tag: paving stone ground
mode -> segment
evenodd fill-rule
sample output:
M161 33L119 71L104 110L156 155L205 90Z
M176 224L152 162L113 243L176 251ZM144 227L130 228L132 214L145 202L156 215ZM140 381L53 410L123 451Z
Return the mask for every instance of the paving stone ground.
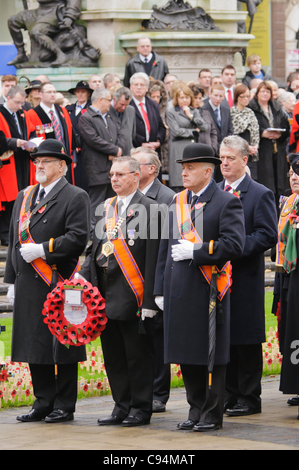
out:
M297 407L289 407L286 402L289 397L279 392L279 377L263 380L263 390L262 399L263 413L243 418L231 418L225 417L223 429L209 434L205 434L176 430L177 424L187 419L188 409L184 389L172 389L166 413L153 415L150 425L137 428L124 428L120 426L110 428L97 426L97 418L109 416L113 405L112 396L98 397L79 400L74 421L69 423L49 424L43 422L35 423L20 423L15 420L17 415L25 413L30 408L0 410L0 450L103 450L99 463L104 463L105 456L110 456L135 455L141 456L153 451L158 454L163 451L168 451L172 455L185 451L186 455L197 455L199 450L299 450L299 423L297 419L298 411ZM144 462L139 461L141 467L143 463L147 463L145 457Z

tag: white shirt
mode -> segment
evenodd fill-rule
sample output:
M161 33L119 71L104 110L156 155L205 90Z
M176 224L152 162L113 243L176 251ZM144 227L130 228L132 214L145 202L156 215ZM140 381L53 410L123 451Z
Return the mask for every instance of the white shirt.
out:
M125 197L118 196L117 199L117 203L122 200L123 206L121 209L121 214L118 215L123 216L125 209L126 211L131 201L137 190L135 191L129 195Z
M49 193L55 186L60 180L61 178L58 179L52 183L43 188L40 183L39 188L39 189L37 197L37 200L39 200L39 195L42 189L46 190L45 191L45 196L43 197L46 197Z
M216 108L217 110L218 108L218 112L220 121L221 121L221 110L220 106L218 107L214 106L212 102L211 101L210 99L209 102L209 103L215 113Z
M153 180L150 184L145 187L141 192L145 195L146 195L146 194L149 190L153 184L155 180Z
M139 55L140 60L143 62L145 62L145 59L147 59L147 63L149 63L151 60L153 55L152 52L147 56L146 57L140 54Z
M57 114L54 104L53 104L51 108L50 108L46 105L44 103L40 102L40 105L41 107L45 112L51 121L51 118L50 111L53 111L54 115L55 115L57 120L58 120L58 123L60 123L60 120Z
M192 198L195 196L200 197L204 192L207 188L207 186L211 183L209 182L206 186L197 193L194 193L192 190Z
M82 110L86 105L87 102L84 103L80 105L77 104L79 103L76 103L75 115L77 116Z
M228 185L232 187L232 188L233 189L228 192L233 193L233 190L237 190L238 187L244 179L246 175L246 172L242 177L232 183L231 184L226 181L228 180L225 180L225 185L224 187Z

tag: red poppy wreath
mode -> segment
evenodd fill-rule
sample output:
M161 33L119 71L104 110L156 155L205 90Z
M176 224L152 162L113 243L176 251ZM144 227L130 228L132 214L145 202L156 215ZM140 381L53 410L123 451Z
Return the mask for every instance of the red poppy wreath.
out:
M96 287L93 287L91 284L80 279L71 281L67 280L58 283L56 287L48 295L42 312L45 317L43 322L47 324L50 331L58 340L62 345L79 346L86 345L100 336L105 327L108 320L105 311L105 301Z

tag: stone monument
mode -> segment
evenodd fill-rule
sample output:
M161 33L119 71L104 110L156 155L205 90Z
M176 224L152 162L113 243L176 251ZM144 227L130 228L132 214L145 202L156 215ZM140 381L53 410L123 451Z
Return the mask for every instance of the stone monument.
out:
M93 45L101 49L100 73L104 74L109 72L118 74L123 78L125 63L136 54L136 47L138 39L145 36L150 38L155 51L166 59L171 72L183 80L198 76L198 71L202 68L209 68L214 75L218 75L224 66L235 61L235 54L248 46L249 41L255 37L245 32L238 34L238 22L246 20L248 12L238 10L237 0L190 0L186 3L182 0L173 1L159 0L126 0L125 5L123 0L87 0L87 10L82 13L81 18L87 21L88 38ZM173 8L177 8L177 16L183 14L180 28L169 27L156 29L150 28L152 14L163 14ZM235 62L238 75L244 77L245 71L243 67L241 55L239 55L239 61ZM186 4L195 14L186 21L189 13L185 10ZM193 28L199 19L203 28ZM254 2L259 0L248 0Z
M99 51L93 48L87 40L87 34L86 29L83 25L78 25L74 22L79 19L81 14L81 0L38 0L39 7L29 11L27 1L25 0L24 5L25 9L17 14L10 17L8 21L8 25L12 38L17 50L17 56L7 65L13 65L17 68L31 67L32 68L71 66L78 67L92 67L98 65ZM26 53L23 39L22 30L28 30L31 41L31 53L29 57Z

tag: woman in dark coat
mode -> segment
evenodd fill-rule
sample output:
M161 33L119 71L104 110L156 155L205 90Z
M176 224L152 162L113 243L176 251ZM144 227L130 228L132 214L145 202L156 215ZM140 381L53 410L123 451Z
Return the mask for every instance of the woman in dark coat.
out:
M263 82L258 86L255 97L250 102L248 106L253 110L258 121L260 129L260 140L259 153L260 157L257 163L257 170L258 182L266 186L274 192L278 206L279 197L289 188L289 183L287 177L289 166L286 157L286 143L290 129L288 119L278 102L272 99L272 87L268 84ZM282 132L270 131L267 128L284 129Z

